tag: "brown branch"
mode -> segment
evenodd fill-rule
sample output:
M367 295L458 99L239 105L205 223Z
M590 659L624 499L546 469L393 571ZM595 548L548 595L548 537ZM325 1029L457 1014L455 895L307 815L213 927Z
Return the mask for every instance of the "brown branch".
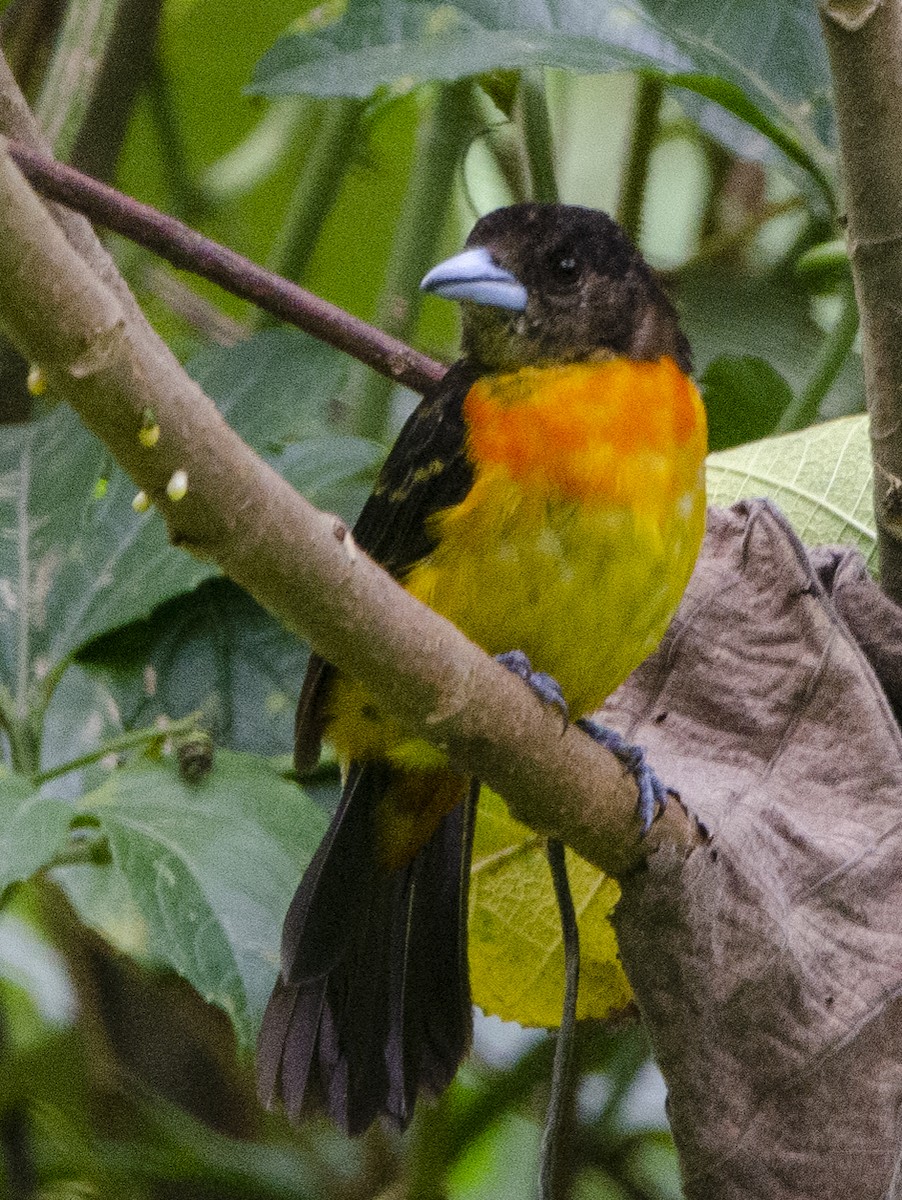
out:
M48 198L75 209L95 222L140 244L173 264L210 280L274 316L296 326L399 383L422 392L442 377L444 366L337 307L229 249L205 237L179 221L18 142L9 144L9 153L33 186Z
M561 736L560 719L448 622L415 600L357 548L340 521L311 507L240 439L140 316L129 314L68 243L7 154L0 154L0 318L18 348L43 366L49 379L157 506L175 543L217 562L228 575L341 668L357 676L380 704L449 752L451 759L507 797L516 797L518 816L560 838L611 874L623 874L663 838L688 850L698 833L677 804L672 804L646 844L639 843L635 786L615 760L574 727ZM145 410L151 408L163 433L155 449L143 448L138 436ZM166 485L176 469L187 472L188 494L176 504L167 498Z
M902 405L899 398L902 375L902 263L902 90L899 86L899 63L902 58L902 2L896 0L826 0L820 4L821 21L830 57L837 114L847 217L847 239L860 315L865 378L874 465L875 499L882 586L893 599L902 604Z

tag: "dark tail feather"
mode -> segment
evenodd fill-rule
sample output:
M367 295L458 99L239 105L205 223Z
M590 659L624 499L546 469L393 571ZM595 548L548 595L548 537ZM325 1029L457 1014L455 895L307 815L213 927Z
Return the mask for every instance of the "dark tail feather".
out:
M376 762L353 768L335 817L294 898L283 930L282 969L266 1011L258 1045L259 1096L268 1106L280 1100L293 1118L302 1110L324 1110L350 1134L360 1133L381 1113L403 1127L409 1122L419 1089L438 1094L450 1082L470 1043L471 1015L466 949L466 923L474 796L444 817L428 842L408 865L390 873L376 861L375 812L394 769Z
M393 947L395 987L392 994L393 1008L388 1050L391 1110L403 1126L411 1118L418 1090L425 1090L436 1097L449 1085L471 1042L472 1019L467 952L468 893L474 819L479 786L474 783L465 802L457 806L444 820L408 870L406 938L398 938Z

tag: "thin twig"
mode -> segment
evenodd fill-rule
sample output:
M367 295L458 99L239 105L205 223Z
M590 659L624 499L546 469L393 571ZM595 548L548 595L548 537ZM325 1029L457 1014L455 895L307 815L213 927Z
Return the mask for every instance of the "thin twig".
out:
M46 197L80 211L96 223L115 231L160 255L174 265L204 277L363 362L384 375L422 393L443 376L445 369L442 365L313 294L268 271L243 256L202 236L182 223L60 163L43 156L17 142L7 144L10 155L35 189Z
M40 786L49 781L97 762L110 755L123 753L128 750L142 748L193 732L200 729L201 713L197 711L163 726L155 725L125 732L104 742L90 751L42 772L34 778L35 786Z
M580 965L580 950L578 926L567 874L564 844L551 837L547 844L547 855L560 914L565 962L565 993L561 1020L555 1049L550 1096L542 1142L539 1181L539 1200L555 1200L557 1171L561 1138L572 1093L572 1075Z

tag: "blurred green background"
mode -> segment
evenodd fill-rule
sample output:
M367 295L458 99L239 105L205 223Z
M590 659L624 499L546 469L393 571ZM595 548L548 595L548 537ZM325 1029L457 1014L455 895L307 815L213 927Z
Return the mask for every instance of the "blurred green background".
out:
M690 336L712 423L711 496L722 504L746 493L775 495L808 539L873 541L857 315L842 247L828 74L810 3L531 4L526 0L311 3L279 0L8 0L0 5L0 44L61 156L442 359L455 357L456 312L416 291L424 270L459 246L476 217L504 202L553 195L615 213L666 279ZM0 1193L14 1197L399 1197L502 1200L532 1195L554 1043L548 1035L477 1017L474 1051L452 1088L401 1137L380 1127L352 1145L321 1121L293 1130L255 1103L250 1050L276 967L280 919L336 796L336 766L327 760L302 792L288 777L293 708L307 653L234 586L171 548L156 517L131 511L132 487L69 412L25 387L28 365L0 346L4 542L0 548L0 715L7 772L0 779ZM118 237L108 243L150 319L240 432L316 504L353 519L414 396ZM677 1198L681 1191L660 1081L638 1023L581 1028L562 1197Z

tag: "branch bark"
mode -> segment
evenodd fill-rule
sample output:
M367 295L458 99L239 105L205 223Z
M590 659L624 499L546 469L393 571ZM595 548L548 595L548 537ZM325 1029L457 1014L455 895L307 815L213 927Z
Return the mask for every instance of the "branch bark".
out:
M902 221L902 3L898 0L822 0L819 8L832 71L847 215L847 240L861 320L862 345L875 477L875 500L882 587L897 602L902 603L902 409L898 396L902 370Z

